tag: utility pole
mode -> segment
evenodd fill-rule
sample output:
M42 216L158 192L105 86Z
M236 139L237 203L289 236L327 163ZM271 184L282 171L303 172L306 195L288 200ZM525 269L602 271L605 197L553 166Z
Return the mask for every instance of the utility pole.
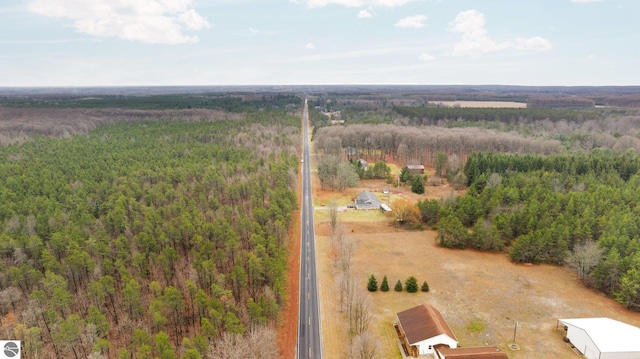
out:
M518 321L516 321L514 328L514 334L513 341L515 344L516 340L516 336L518 324Z

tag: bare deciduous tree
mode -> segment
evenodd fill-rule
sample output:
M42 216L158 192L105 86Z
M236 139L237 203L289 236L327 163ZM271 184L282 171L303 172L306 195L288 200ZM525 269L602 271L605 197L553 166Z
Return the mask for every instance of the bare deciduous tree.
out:
M329 205L329 214L332 236L335 232L338 224L338 211L336 201L332 200Z
M340 162L338 165L336 178L337 186L337 191L342 191L349 187L354 187L359 185L359 177L353 166L348 162Z
M567 260L569 267L576 271L583 283L588 277L590 272L600 261L603 255L603 249L594 241L589 240L584 243L576 245L572 253Z
M357 285L350 271L346 271L344 272L340 272L336 277L336 279L338 286L340 309L341 312L346 312L347 316L350 316L351 303L354 293L356 285Z
M357 336L354 339L350 348L351 358L356 359L372 359L376 358L379 350L379 340L367 331Z
M499 174L494 172L494 173L491 174L487 182L487 185L491 187L496 187L502 183L502 176Z
M350 313L351 313L350 330L352 334L357 336L366 332L372 319L371 308L371 303L368 294L357 288L353 294Z
M265 326L256 326L244 335L232 334L226 333L210 347L208 358L219 359L243 359L247 358L266 359L275 359L279 357L279 353L278 349L275 329Z

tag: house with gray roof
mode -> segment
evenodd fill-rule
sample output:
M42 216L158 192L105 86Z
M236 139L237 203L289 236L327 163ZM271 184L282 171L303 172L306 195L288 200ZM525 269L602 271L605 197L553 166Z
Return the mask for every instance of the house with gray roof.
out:
M373 192L365 191L358 195L355 201L355 208L360 210L361 209L379 209L381 204L381 203Z

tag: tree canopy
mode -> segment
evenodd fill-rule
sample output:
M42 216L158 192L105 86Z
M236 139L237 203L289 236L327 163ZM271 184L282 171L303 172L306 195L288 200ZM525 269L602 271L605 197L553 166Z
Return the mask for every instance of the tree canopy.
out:
M86 356L95 351L110 357L130 353L140 357L174 357L183 352L204 354L208 345L184 347L183 338L212 344L226 332L240 335L253 325L275 323L285 296L286 234L297 199L294 193L300 118L275 109L246 113L241 119L212 121L186 121L174 120L122 122L100 127L83 136L60 139L37 137L22 144L0 147L0 281L0 294L7 298L0 305L1 315L14 311L18 318L14 325L25 328L17 338L24 340L24 357L50 352L52 357Z
M640 156L634 151L617 152L600 150L584 153L547 156L478 153L470 156L465 167L465 173L469 179L469 189L466 195L437 205L432 200L418 203L423 220L438 228L438 239L442 246L458 248L473 248L498 251L507 248L512 261L521 262L563 264L568 261L587 285L593 285L632 309L640 309L640 294L636 289L640 284L640 247L637 240L640 236L640 223L638 215L640 200L637 195L640 185Z

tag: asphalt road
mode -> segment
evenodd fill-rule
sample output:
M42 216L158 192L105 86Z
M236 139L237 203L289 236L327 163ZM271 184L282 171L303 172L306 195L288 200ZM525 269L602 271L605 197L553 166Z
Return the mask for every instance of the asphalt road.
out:
M296 357L300 359L313 358L322 358L322 350L318 294L317 289L316 269L314 239L313 201L312 199L311 178L309 155L308 123L309 119L307 99L305 99L303 114L304 147L302 161L302 197L301 220L301 240L299 304L298 336Z

